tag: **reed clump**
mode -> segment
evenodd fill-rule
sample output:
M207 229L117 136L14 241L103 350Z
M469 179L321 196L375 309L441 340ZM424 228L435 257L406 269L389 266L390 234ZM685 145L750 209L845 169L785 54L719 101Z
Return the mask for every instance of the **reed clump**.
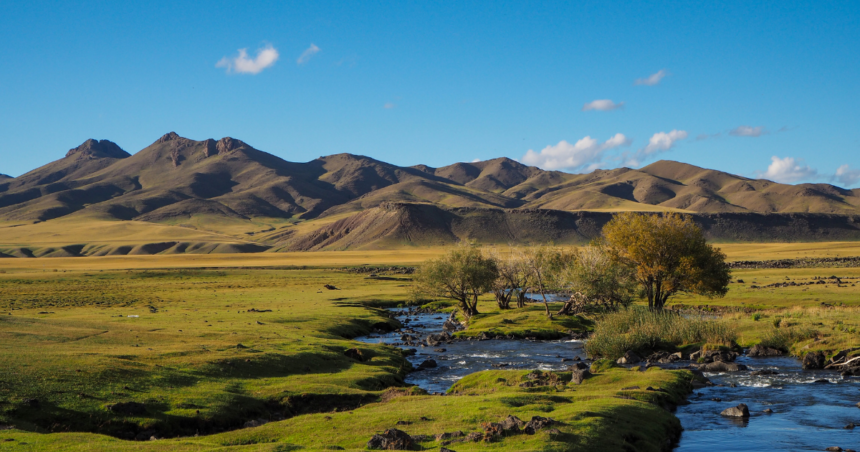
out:
M683 316L676 313L650 310L636 307L607 314L597 320L594 332L585 346L589 355L615 359L623 355L628 351L633 351L641 355L650 353L656 350L672 350L685 345L706 343L733 346L737 335L733 327L722 321L700 317Z

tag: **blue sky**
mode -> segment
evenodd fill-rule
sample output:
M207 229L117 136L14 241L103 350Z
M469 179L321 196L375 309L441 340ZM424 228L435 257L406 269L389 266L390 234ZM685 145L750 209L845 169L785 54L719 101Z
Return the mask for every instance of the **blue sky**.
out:
M0 2L0 7L0 130L5 144L0 152L0 172L16 176L58 158L88 138L110 139L133 154L170 130L195 140L232 136L291 162L342 152L366 155L399 165L427 164L432 166L505 156L547 168L581 172L595 168L638 167L665 158L748 176L791 182L813 181L860 187L860 2L447 2Z

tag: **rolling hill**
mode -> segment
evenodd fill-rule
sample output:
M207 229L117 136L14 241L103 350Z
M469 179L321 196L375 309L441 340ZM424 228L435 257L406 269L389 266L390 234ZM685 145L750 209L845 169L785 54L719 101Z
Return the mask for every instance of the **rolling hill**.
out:
M109 140L89 140L67 152L64 157L16 178L0 175L0 253L8 255L73 255L163 252L240 252L287 249L296 250L361 248L410 244L441 244L469 238L489 242L526 241L583 241L594 232L564 215L627 210L646 211L677 211L695 214L704 221L714 214L739 214L736 220L753 228L732 240L764 240L767 234L749 232L768 224L767 215L783 215L792 226L791 240L803 239L798 221L819 225L814 218L830 218L840 237L854 236L850 224L833 218L860 215L860 190L848 190L826 184L789 185L744 177L673 161L660 161L639 169L624 168L581 174L546 171L505 158L433 168L423 165L400 167L363 156L339 153L303 163L288 162L231 137L194 141L170 132L132 155ZM809 240L821 239L822 234L810 232ZM725 230L712 238L727 238Z

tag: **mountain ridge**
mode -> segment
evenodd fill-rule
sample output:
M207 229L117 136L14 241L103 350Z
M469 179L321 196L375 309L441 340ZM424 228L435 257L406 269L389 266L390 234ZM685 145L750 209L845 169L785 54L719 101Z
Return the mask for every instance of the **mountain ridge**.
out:
M438 221L463 224L456 209L479 209L486 221L512 221L517 215L492 213L514 211L607 212L633 210L654 212L673 211L700 214L787 214L860 215L860 189L850 190L827 184L780 184L664 159L639 169L622 168L578 174L541 170L504 157L479 162L459 163L436 168L425 165L402 167L364 156L343 153L320 157L305 163L289 162L232 137L196 141L169 132L133 155L108 140L87 140L57 160L13 179L0 177L0 226L18 227L49 222L102 225L132 220L138 224L162 224L209 231L242 243L255 243L278 249L285 238L312 243L307 249L338 247L334 238L344 223L365 230L367 239L343 242L347 247L372 245L403 233L405 237L440 236L442 241L463 239ZM405 205L432 206L438 218L425 215L421 221L399 216L399 225L387 223L395 217L384 206ZM488 223L484 229L495 231L497 241L519 240L517 234L503 231ZM385 228L369 227L371 217L373 224L389 224ZM477 227L470 234L481 234Z

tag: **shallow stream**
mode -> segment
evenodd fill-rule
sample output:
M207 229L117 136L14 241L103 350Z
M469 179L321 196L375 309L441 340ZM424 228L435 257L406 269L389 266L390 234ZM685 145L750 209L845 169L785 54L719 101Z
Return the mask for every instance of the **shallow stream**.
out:
M821 451L832 446L860 450L860 409L856 405L860 400L860 379L844 379L835 371L803 371L798 360L791 358L750 358L742 356L736 362L749 366L749 371L704 374L716 385L697 390L689 397L689 404L678 407L676 414L681 421L684 431L675 452L710 451ZM575 358L585 359L584 342L575 340L543 341L511 340L474 340L442 344L437 347L416 347L416 354L408 358L415 367L428 358L434 359L439 367L409 373L405 380L430 392L444 392L459 379L471 373L491 369L518 369L565 370ZM409 314L404 310L393 310L420 339L441 332L446 314ZM748 405L752 417L743 421L722 417L719 412L740 403ZM357 338L362 342L395 344L400 342L401 333L388 333ZM751 376L750 372L764 369L776 370L779 375ZM857 429L845 429L851 423L857 424ZM763 413L770 407L772 414Z

